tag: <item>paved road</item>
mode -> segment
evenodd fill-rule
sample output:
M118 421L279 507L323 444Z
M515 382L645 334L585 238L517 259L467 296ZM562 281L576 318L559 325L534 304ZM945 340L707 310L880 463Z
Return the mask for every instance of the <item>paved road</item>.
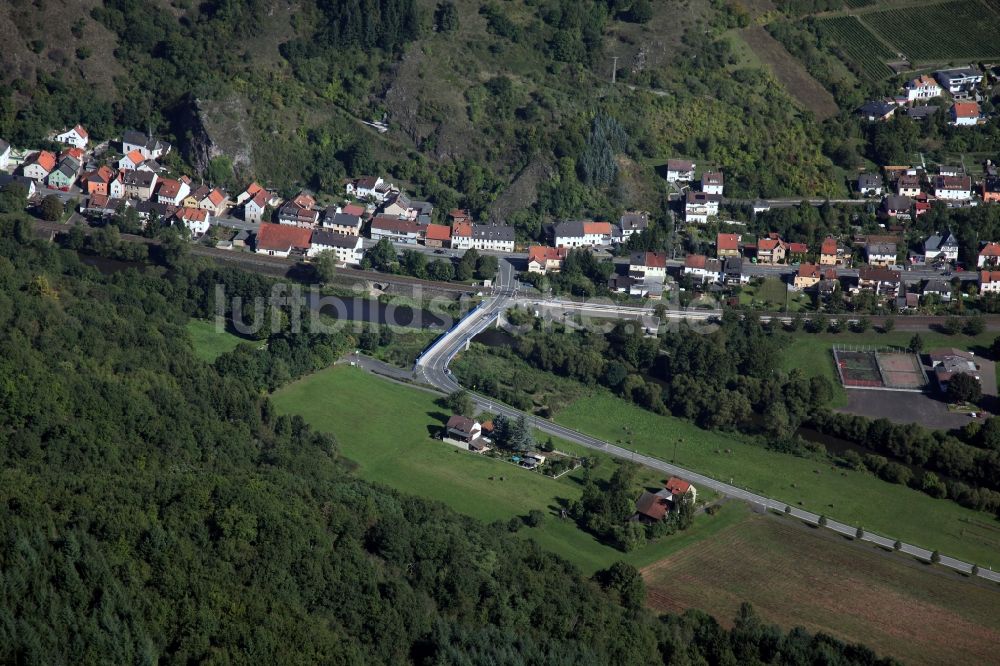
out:
M714 479L666 461L618 446L547 420L530 415L473 392L472 397L478 407L513 418L525 415L533 427L544 433L626 460L641 464L668 475L679 476L728 497L739 499L776 511L789 513L793 517L815 524L820 520L819 515L762 495L753 491ZM473 337L493 324L501 313L516 300L516 292L506 274L513 274L508 262L501 262L501 273L498 282L499 290L437 341L418 360L413 372L418 377L447 394L462 388L447 367L452 359ZM961 572L970 573L972 564L942 554L940 564ZM827 518L826 527L844 535L855 536L857 527ZM896 539L866 532L862 539L892 550ZM929 561L932 554L929 550L910 544L902 544L901 552ZM979 576L1000 583L1000 573L985 569L979 572Z

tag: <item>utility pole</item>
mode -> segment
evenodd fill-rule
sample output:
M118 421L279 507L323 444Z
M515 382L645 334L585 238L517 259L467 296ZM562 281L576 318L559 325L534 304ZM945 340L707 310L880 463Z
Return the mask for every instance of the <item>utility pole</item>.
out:
M613 56L613 67L611 80L612 84L615 84L616 80L617 64L619 57L617 56Z

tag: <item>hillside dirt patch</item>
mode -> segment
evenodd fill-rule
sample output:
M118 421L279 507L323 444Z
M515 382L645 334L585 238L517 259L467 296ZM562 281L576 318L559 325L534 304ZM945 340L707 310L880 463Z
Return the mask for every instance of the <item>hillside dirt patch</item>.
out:
M759 514L712 537L644 569L648 605L659 611L680 612L689 608L700 608L726 622L735 616L742 601L750 601L765 620L788 629L797 626L826 633L846 641L863 643L881 653L915 664L992 663L1000 646L1000 588L968 578L829 533L808 527L790 519Z
M832 95L806 71L803 65L790 54L781 44L768 34L764 27L757 26L743 29L738 33L760 60L768 66L778 80L801 106L814 114L817 120L822 121L837 114L838 108Z

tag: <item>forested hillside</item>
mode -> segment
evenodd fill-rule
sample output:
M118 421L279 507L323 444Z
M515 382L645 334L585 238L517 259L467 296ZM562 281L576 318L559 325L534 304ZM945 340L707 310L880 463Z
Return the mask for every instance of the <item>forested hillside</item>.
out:
M247 294L263 286L259 280L181 260L169 270L152 266L105 276L82 264L76 253L30 239L28 222L0 219L0 488L0 662L21 664L88 663L366 663L470 664L503 663L589 664L691 663L882 664L870 651L797 630L785 636L744 608L731 632L700 612L657 618L642 609L642 580L631 566L615 566L587 582L569 565L498 525L481 525L441 506L354 479L331 437L311 431L299 418L276 417L263 394L244 378L255 361L249 348L217 368L196 359L183 325L191 313L211 302L205 288L220 278ZM308 337L268 343L273 359L285 355L283 378L330 362L323 347Z
M388 0L360 3L331 0L215 0L208 2L106 0L89 4L22 0L0 9L12 47L0 55L7 73L0 94L0 135L18 145L33 144L54 128L82 122L100 139L126 128L151 129L172 138L182 149L180 157L212 176L240 181L253 174L286 191L304 185L322 192L339 191L342 177L381 170L445 210L456 204L471 208L476 215L509 218L530 237L549 217L608 216L628 206L660 210L666 186L654 168L669 157L684 156L727 170L727 188L736 196L825 194L839 187L816 123L797 109L784 90L759 69L740 66L724 32L748 19L725 2L701 3L673 0L506 0ZM382 136L359 122L384 118L391 129ZM613 57L618 57L617 83L610 84ZM611 124L621 126L612 136L598 130Z

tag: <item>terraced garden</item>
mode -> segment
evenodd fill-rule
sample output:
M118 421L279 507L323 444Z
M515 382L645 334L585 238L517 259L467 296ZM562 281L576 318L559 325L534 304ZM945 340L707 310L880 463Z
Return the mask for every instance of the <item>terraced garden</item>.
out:
M1000 15L977 0L957 0L938 4L877 11L863 14L863 21L878 35L894 46L912 61L942 61L1000 56Z
M885 63L897 56L880 41L854 16L842 16L818 20L817 23L824 38L836 44L832 50L846 62L855 66L863 77L873 80L880 80L893 72Z

